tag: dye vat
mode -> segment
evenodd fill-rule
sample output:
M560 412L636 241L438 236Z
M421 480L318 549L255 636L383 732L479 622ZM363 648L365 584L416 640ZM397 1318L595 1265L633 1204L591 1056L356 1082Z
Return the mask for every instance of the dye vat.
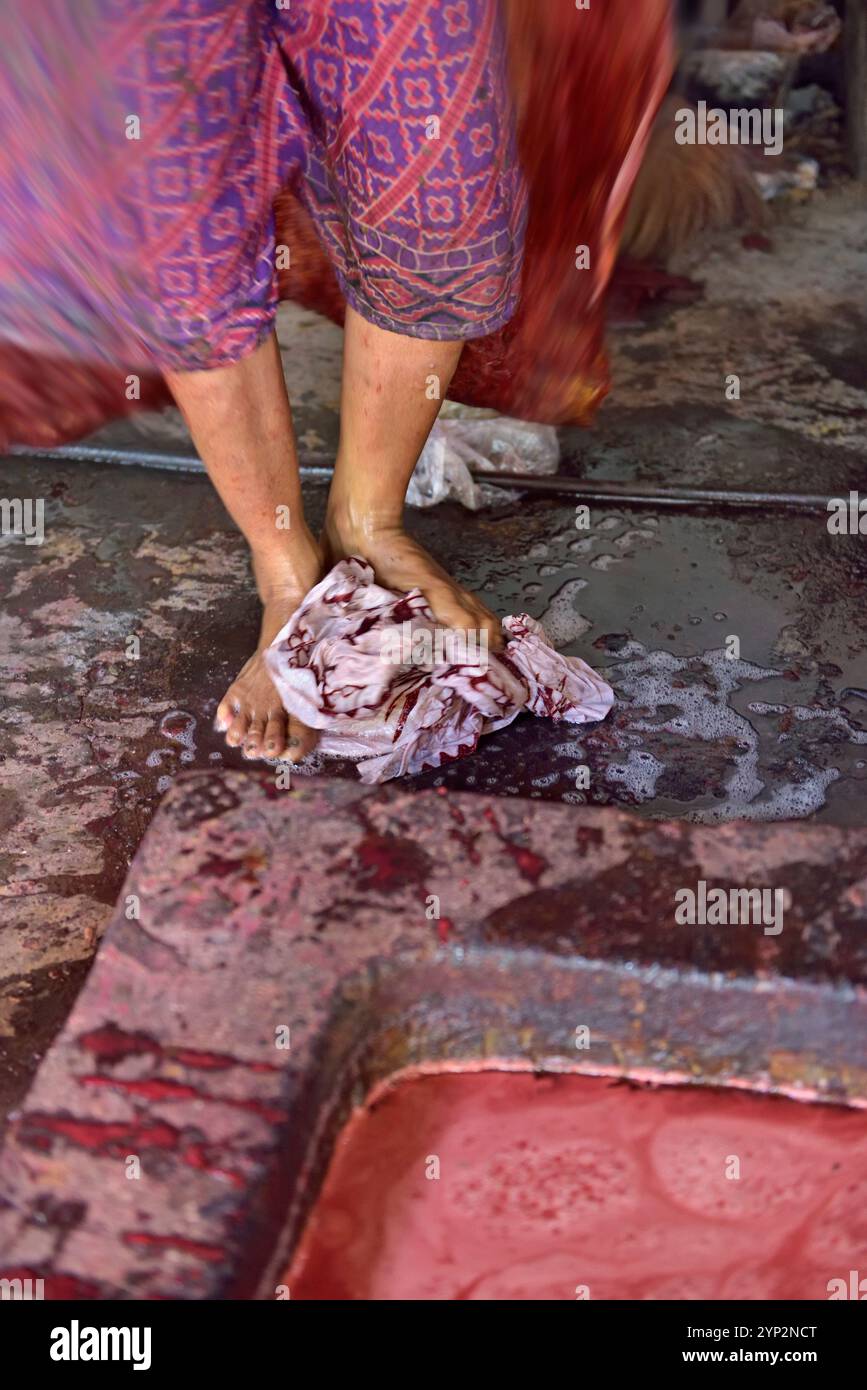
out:
M429 1075L399 1081L351 1119L338 1142L323 1188L285 1282L295 1300L399 1300L750 1299L823 1300L852 1283L850 1271L860 1271L867 1297L867 1116L863 1112L735 1091L676 1087L647 1088L604 1078L479 1072Z

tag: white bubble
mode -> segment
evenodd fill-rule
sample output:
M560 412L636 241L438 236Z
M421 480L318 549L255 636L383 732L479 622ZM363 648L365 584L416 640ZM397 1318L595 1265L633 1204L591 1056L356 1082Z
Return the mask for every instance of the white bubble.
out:
M593 625L576 610L573 602L578 593L587 586L587 581L581 578L569 579L552 598L540 621L551 644L559 649L577 640Z

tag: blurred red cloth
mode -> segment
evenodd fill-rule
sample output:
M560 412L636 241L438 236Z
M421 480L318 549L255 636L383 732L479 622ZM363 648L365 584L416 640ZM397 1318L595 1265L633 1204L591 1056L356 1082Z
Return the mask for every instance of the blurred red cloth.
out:
M449 395L463 402L546 423L589 423L610 385L604 342L605 302L628 198L673 67L671 0L595 0L588 10L576 8L575 0L506 0L510 63L522 161L531 194L520 308L504 330L467 343ZM168 400L168 391L158 377L142 377L141 400L127 401L123 385L130 367L119 361L117 367L44 356L8 342L0 344L0 443L52 445L80 437L114 416ZM340 322L345 309L334 274L305 211L289 192L277 201L277 240L293 245L293 269L280 273L280 295ZM576 267L580 247L589 247L589 268Z

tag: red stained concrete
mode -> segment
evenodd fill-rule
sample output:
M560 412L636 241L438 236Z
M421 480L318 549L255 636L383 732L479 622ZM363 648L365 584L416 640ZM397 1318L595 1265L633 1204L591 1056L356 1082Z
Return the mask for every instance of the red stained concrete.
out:
M611 810L387 786L370 791L346 780L306 778L280 791L269 774L223 772L179 777L144 839L88 981L11 1127L0 1158L0 1276L44 1278L46 1298L64 1297L72 1279L99 1298L274 1298L355 1101L406 1070L491 1069L559 1073L573 1068L639 1082L752 1088L856 1106L867 1126L867 839L862 829L738 824L710 827L640 819ZM751 882L786 885L793 896L782 935L766 938L751 925L688 929L672 921L676 888L703 880L721 885ZM803 1125L830 1124L830 1112L806 1104L791 1112ZM462 1289L493 1270L489 1262L459 1277ZM128 1156L141 1158L141 1180L128 1181ZM684 1283L682 1251L674 1268L653 1267ZM840 1174L819 1168L830 1197ZM588 1050L576 1051L577 1026L587 1027ZM138 917L125 916L131 895L141 905ZM538 1128L522 1110L522 1132Z
M295 1259L284 1279L294 1300L573 1300L584 1285L591 1299L828 1299L828 1280L867 1272L867 1120L859 1112L768 1097L696 1088L640 1089L601 1078L488 1072L417 1077L400 1082L349 1121ZM740 1161L740 1179L725 1176L733 1156ZM439 1162L439 1180L425 1176L434 1156Z

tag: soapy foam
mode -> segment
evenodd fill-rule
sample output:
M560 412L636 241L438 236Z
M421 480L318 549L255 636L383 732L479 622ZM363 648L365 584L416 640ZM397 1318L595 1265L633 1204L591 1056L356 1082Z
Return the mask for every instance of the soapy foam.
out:
M626 763L611 764L606 771L606 780L610 782L619 782L625 785L633 796L639 801L651 800L656 792L656 785L659 777L665 769L664 764L647 751L631 748L628 754Z
M768 704L756 701L749 704L750 711L759 714L790 714L800 722L823 720L829 723L832 728L838 729L844 733L848 741L857 744L867 744L867 731L855 729L846 718L842 711L837 709L823 709L806 706L791 706ZM781 732L779 736L781 742L791 737L791 733Z
M567 581L550 600L544 613L539 620L551 644L559 650L577 640L593 625L576 610L573 602L578 593L587 586L587 580L580 578L574 578Z
M652 762L630 756L636 749L648 752L646 735L672 734L709 743L728 741L735 765L727 779L723 797L710 807L701 807L687 813L687 820L711 824L738 818L759 821L804 817L824 806L828 786L841 776L838 767L821 768L804 758L797 758L797 779L773 788L760 775L760 736L747 718L728 703L728 697L745 684L781 676L782 671L728 658L724 649L711 650L698 657L677 657L665 650L649 651L633 640L620 650L620 664L602 673L615 688L619 702L643 713L617 732L617 740L626 754L626 760L610 764L605 779L625 787L639 804L651 800L665 765L652 755ZM859 735L843 722L853 743L867 741L867 735ZM833 719L837 713L810 710L797 718L815 717L823 713ZM656 755L665 750L665 739L652 739ZM760 711L762 707L756 701L747 707ZM682 688L673 686L674 679L684 680ZM674 705L676 714L664 713Z

